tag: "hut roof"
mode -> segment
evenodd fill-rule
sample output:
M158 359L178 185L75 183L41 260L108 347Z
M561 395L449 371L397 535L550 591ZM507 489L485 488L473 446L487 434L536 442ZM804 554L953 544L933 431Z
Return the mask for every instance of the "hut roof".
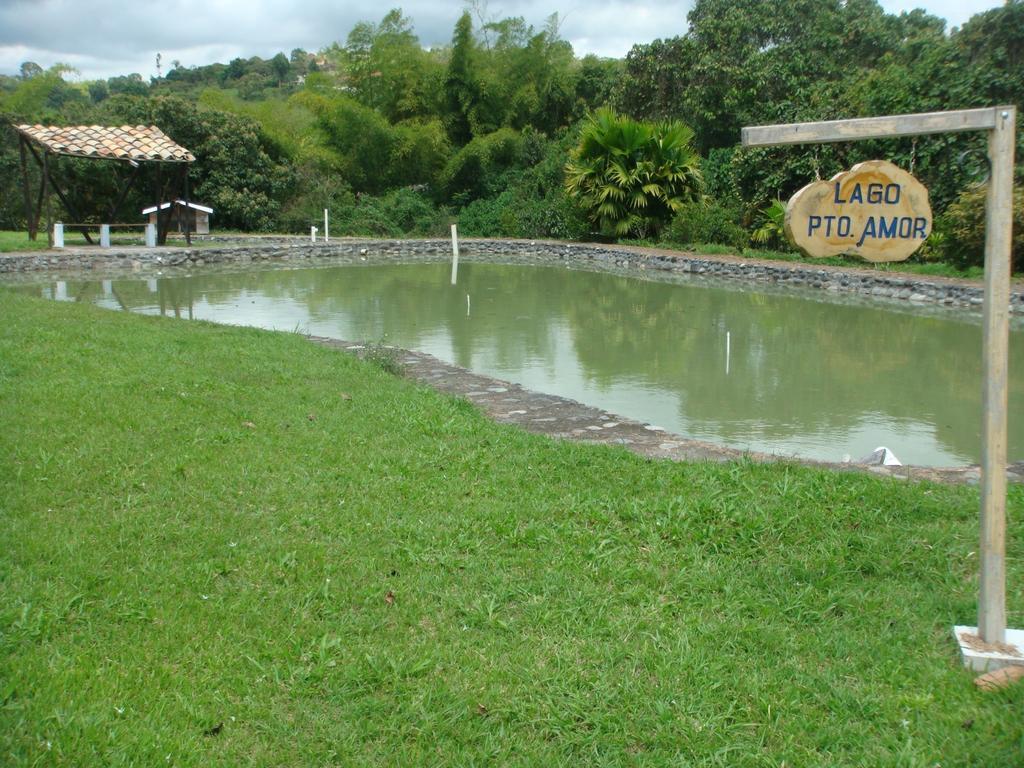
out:
M113 127L91 126L72 126L68 127L33 125L16 125L16 130L53 153L73 156L142 162L192 163L196 160L190 151L174 142L155 126L129 126Z
M210 214L214 212L212 208L190 201L187 202L182 199L178 199L174 201L177 206L184 206ZM158 206L154 205L141 210L143 215L147 215L157 211ZM170 207L171 202L165 202L159 205L160 210L165 210Z

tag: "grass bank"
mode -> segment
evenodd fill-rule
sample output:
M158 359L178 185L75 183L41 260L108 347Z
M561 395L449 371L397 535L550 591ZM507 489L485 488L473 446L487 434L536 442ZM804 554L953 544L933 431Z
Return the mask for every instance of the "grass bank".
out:
M949 628L973 618L976 595L977 490L835 474L790 466L675 464L645 460L620 450L556 442L486 421L473 408L291 335L130 315L0 293L0 386L4 427L0 441L0 762L6 765L262 765L1011 766L1024 756L1024 687L982 695L959 664ZM1024 625L1022 488L1014 487L1010 496L1010 611L1013 625Z
M45 230L38 233L36 241L30 240L26 231L8 231L0 230L0 253L11 252L27 252L45 250L49 248L47 233ZM112 231L111 240L112 246L144 246L144 232L140 229L129 232ZM98 231L89 232L93 241L90 245L79 231L66 231L65 236L65 247L92 247L100 254ZM169 244L185 246L184 236L173 232L169 237ZM223 244L204 241L196 237L191 246L196 248L216 246ZM228 234L223 231L216 234Z
M49 246L46 231L38 232L36 240L30 240L26 231L10 231L0 230L0 253L9 252L29 251L46 250ZM73 237L84 245L85 241L80 234L74 234ZM72 235L67 238L68 244L72 242Z

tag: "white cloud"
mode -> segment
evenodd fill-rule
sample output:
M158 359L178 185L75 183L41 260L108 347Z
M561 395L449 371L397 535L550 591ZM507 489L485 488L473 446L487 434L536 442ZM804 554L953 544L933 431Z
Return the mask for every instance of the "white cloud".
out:
M174 58L189 66L229 61L232 57L268 56L298 48L315 51L335 41L343 41L357 21L379 21L391 6L400 4L426 47L450 42L454 23L465 6L459 2L440 3L428 0L379 4L358 0L341 4L335 0L189 0L166 0L160 4L107 0L0 0L0 73L15 74L22 61L34 61L45 68L62 61L78 68L85 80L137 72L145 77L155 75L155 56L159 52L166 67ZM572 43L577 53L623 57L634 44L685 34L692 0L656 3L649 0L567 0L565 5L552 4L549 0L511 0L476 4L488 18L522 17L539 29L554 11L560 14L562 36ZM920 6L958 26L975 13L1000 4L999 0L925 0L882 0L882 6L895 13Z

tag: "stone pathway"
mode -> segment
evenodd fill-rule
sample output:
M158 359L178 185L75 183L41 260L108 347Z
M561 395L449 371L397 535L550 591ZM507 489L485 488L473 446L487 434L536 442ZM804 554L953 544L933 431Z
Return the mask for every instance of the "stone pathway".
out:
M471 372L424 353L389 347L404 370L405 376L442 392L467 399L489 417L500 423L513 424L528 431L556 438L598 444L618 445L643 456L679 461L735 461L743 458L761 462L785 460L805 466L842 471L862 471L904 480L977 483L981 477L979 467L942 468L873 466L851 463L833 463L738 450L669 433L657 426L638 422L567 398L531 391L517 384ZM361 357L367 350L367 346L326 337L310 336L312 342ZM1012 482L1024 482L1024 461L1010 467L1007 478Z

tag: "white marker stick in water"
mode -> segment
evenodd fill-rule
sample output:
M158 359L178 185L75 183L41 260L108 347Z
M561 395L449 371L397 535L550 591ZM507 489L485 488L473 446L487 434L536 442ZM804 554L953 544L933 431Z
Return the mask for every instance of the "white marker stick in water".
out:
M459 253L457 230L457 224L451 224L452 250L452 259L451 282L452 285L456 285L457 281Z

